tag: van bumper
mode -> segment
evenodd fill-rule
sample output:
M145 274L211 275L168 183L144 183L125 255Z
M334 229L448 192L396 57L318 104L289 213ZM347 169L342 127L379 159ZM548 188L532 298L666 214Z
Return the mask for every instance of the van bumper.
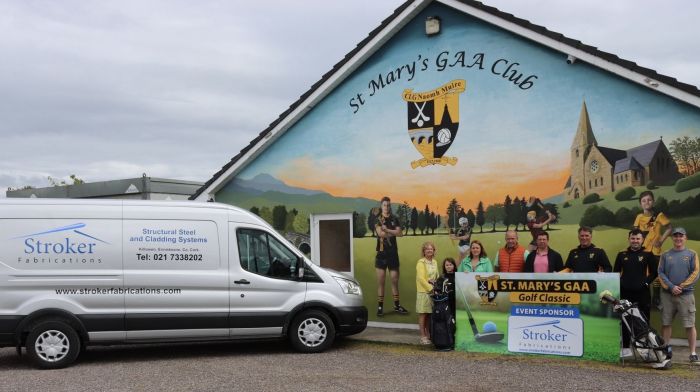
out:
M343 336L356 334L361 332L366 329L368 318L368 309L364 306L357 306L353 307L341 307L337 308L338 326L337 334Z
M23 316L6 316L2 315L4 316L0 316L0 347L11 347L16 346L16 330Z

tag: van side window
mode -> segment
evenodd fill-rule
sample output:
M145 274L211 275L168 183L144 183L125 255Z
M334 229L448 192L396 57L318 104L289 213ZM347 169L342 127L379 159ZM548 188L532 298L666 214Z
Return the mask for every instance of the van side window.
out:
M263 231L250 229L239 229L237 232L237 239L241 266L247 271L261 275L281 279L293 279L296 266L297 256L280 242L270 235Z

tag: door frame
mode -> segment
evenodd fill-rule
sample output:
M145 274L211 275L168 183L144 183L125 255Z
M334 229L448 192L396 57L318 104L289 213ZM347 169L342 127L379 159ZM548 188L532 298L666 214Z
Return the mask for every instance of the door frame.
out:
M323 214L310 214L310 221L311 247L311 261L320 267L320 233L319 229L321 220L347 220L349 224L350 258L350 271L339 271L351 274L350 275L354 277L354 269L353 224L353 213L327 213Z

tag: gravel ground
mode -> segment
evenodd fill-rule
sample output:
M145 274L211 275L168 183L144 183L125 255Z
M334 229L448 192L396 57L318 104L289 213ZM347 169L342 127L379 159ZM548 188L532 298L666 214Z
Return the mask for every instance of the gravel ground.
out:
M99 347L89 348L71 368L49 371L33 370L26 356L18 358L13 349L0 349L0 391L125 391L140 390L197 391L337 391L415 391L419 390L454 391L514 391L543 390L616 391L635 389L652 390L696 390L700 379L700 367L677 366L667 371L656 371L646 368L536 357L501 357L455 352L434 352L417 346L366 342L346 339L340 341L330 350L322 354L296 355L284 342L244 343L224 343Z

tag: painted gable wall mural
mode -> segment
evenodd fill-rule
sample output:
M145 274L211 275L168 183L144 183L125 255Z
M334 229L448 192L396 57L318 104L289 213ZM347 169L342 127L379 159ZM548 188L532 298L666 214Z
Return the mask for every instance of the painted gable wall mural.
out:
M531 240L522 220L535 199L558 216L551 228L551 245L564 255L577 244L576 229L592 204L611 212L591 219L603 230L594 235L594 243L607 249L611 260L624 245L639 205L634 196L650 187L668 203L691 203L673 219L690 227L692 240L700 239L700 228L686 222L699 221L698 188L676 191L675 182L693 171L672 155L674 140L700 138L700 110L582 62L567 65L566 56L435 2L420 13L368 60L218 192L215 200L253 209L282 231L306 233L309 213L356 212L354 251L355 274L363 286L369 309L376 300L374 270L375 240L366 220L383 196L390 196L406 235L399 239L402 297L409 308L416 288L413 278L422 241L436 242L438 259L459 254L448 236L460 216L469 216L475 233L493 256L502 245L505 227L521 229L520 242L525 245ZM436 36L426 37L424 23L427 16L440 16L443 30ZM631 185L636 192L626 199L616 200L617 192ZM282 217L273 222L274 206L285 206ZM584 205L584 198L597 194L602 201ZM511 214L513 204L522 209Z

